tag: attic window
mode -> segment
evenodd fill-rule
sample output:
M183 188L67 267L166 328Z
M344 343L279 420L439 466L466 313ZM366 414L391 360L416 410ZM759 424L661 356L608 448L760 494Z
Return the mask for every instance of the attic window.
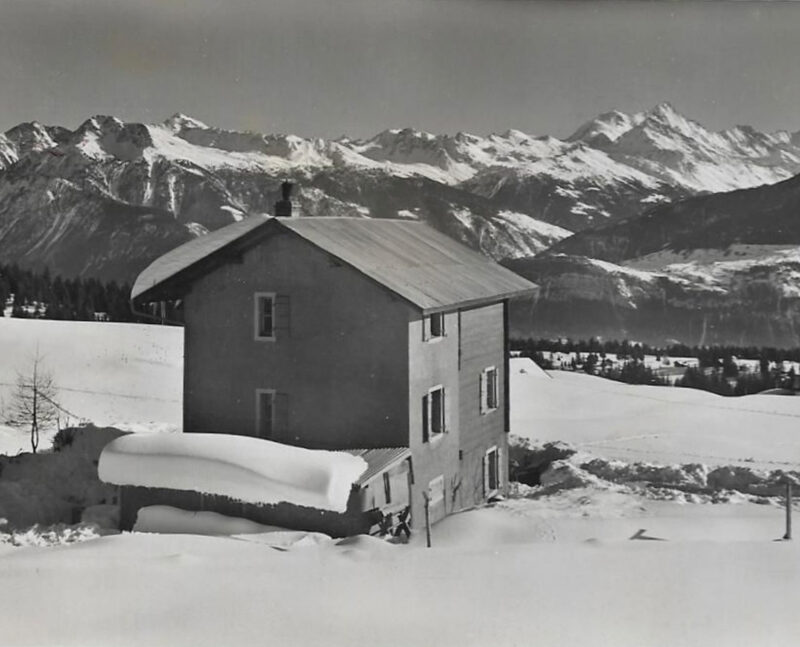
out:
M437 313L432 315L431 316L430 320L431 332L431 337L434 338L439 337L443 337L445 333L445 328L444 313Z
M275 339L275 297L274 293L255 293L255 338L258 340L265 340L270 341Z
M440 339L445 336L445 317L444 313L436 313L423 317L423 341L431 341Z

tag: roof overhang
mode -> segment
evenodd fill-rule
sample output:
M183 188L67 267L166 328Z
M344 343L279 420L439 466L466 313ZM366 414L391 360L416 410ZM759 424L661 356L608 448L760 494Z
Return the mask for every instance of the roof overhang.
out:
M455 254L466 258L466 263L443 268L459 285L459 289L450 289L445 274L440 273L429 283L424 282L427 277L412 273L416 269L412 264L408 273L398 278L360 263L361 258L353 259L352 246L331 244L314 236L306 224L293 221L296 219L282 219L253 216L183 245L167 253L149 265L138 277L131 292L131 300L134 306L151 302L175 300L183 297L191 288L191 284L209 272L227 263L240 262L244 253L254 245L278 233L287 233L296 236L354 269L407 302L424 315L482 306L520 298L534 298L538 293L539 287L506 268L483 259L478 264L470 263L477 253L472 250L453 249L453 245L461 245L432 230L427 236L438 237L443 257L450 258ZM471 290L469 286L473 276L477 285L484 289Z

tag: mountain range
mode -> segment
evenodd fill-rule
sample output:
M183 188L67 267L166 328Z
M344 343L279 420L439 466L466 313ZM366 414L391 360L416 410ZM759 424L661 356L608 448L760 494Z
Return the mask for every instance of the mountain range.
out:
M399 217L422 220L541 283L543 293L535 304L519 309L512 320L517 334L629 337L655 342L673 339L694 343L758 338L797 343L792 280L799 227L795 223L795 177L800 171L800 132L762 133L746 125L712 133L665 103L640 113L609 112L583 124L567 139L530 135L517 130L483 136L469 134L437 135L406 128L387 130L367 139L325 139L221 130L179 113L160 124L127 123L110 116L93 116L74 130L29 121L0 134L0 253L5 261L69 276L77 275L129 281L153 259L178 244L254 213L270 213L283 179L295 181L294 212L303 216Z

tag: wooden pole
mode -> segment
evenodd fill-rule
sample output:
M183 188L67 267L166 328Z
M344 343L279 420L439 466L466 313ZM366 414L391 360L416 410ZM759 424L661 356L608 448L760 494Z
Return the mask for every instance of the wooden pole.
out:
M426 539L427 548L431 548L431 540L430 517L430 512L429 508L430 500L429 496L427 492L423 493L425 504L424 508L425 512Z
M792 520L792 486L791 482L787 481L786 486L786 532L783 538L785 540L791 540L792 536L792 530L791 526Z

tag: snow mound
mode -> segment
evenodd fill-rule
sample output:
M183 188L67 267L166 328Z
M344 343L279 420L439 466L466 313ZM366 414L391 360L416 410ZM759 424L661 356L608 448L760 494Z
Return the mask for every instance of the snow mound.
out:
M543 487L548 490L555 490L579 488L592 487L600 488L606 485L601 479L591 474L580 467L571 463L567 460L556 460L540 475L540 482Z
M703 464L695 463L680 465L659 465L648 463L626 463L622 461L614 460L610 461L598 458L581 465L582 469L601 479L616 483L646 483L654 485L663 485L707 487L709 468ZM727 487L723 489L737 489L731 487Z
M101 480L113 484L194 491L225 496L255 504L275 504L283 502L344 513L352 485L366 469L366 462L362 458L342 452L310 450L251 437L222 434L187 433L183 434L132 434L118 439L107 445L101 454L98 471Z

